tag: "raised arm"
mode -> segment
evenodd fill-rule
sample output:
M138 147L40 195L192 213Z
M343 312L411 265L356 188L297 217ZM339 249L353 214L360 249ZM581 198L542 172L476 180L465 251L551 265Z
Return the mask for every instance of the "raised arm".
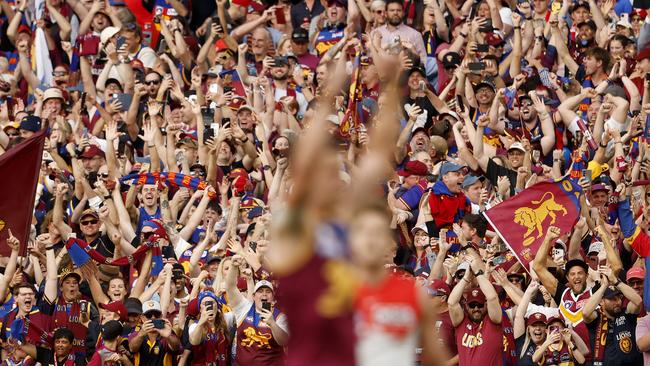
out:
M546 235L537 253L533 262L533 268L535 271L542 284L551 294L555 294L557 289L558 281L549 271L546 264L550 247L560 235L561 233L559 228L552 226L550 226L547 231Z

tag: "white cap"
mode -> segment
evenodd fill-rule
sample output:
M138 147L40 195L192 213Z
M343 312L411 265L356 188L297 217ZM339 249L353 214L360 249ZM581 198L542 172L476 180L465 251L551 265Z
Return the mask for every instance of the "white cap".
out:
M414 234L415 234L416 230L421 230L428 234L428 232L427 228L426 223L423 223L417 226L412 228L411 233Z
M50 99L64 99L63 96L62 92L59 88L53 87L52 88L48 88L43 94L43 102L44 102Z
M464 261L459 264L456 270L456 274L458 271L465 270L469 270L470 266L470 264L469 263Z
M110 26L102 30L101 34L100 35L100 42L102 46L103 47L108 41L110 39L118 33L119 33L120 29L121 28Z
M261 280L257 282L256 283L254 289L254 293L258 291L259 289L263 287L267 287L271 289L271 291L275 291L271 282L266 280Z
M595 252L598 253L602 252L604 250L604 246L603 242L597 241L599 242L594 242L590 244L587 254Z
M523 143L517 142L513 142L508 149L509 150L515 149L519 150L523 152L527 152L522 144Z
M149 312L154 311L162 312L160 303L156 301L152 300L151 300L144 302L142 306L142 313L145 314Z

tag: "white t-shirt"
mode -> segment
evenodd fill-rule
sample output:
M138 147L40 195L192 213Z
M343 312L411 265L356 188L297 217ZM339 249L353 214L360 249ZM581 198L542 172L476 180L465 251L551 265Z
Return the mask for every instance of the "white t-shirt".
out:
M236 327L235 318L235 316L233 312L228 312L223 314L224 318L226 324L228 329L227 330L228 333L232 333ZM198 321L189 325L188 331L191 333L195 330L198 325Z

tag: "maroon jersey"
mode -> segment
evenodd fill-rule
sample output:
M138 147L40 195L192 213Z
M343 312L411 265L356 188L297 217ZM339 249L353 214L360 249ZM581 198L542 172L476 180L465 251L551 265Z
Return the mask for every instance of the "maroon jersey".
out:
M457 354L457 347L455 335L455 330L451 321L450 315L448 310L438 314L438 318L435 325L438 339L441 344L447 351L449 355L453 356Z
M456 328L456 341L458 349L459 361L459 365L503 366L503 353L504 348L503 335L503 331L500 324L494 324L487 316L482 322L478 323L472 322L466 314L464 319Z
M196 365L196 366L209 364L215 366L230 365L230 358L229 343L222 329L215 331L208 331L201 344L192 346L192 354L193 356L191 365Z
M86 352L85 341L87 333L87 328L81 323L80 316L80 306L79 301L71 302L66 302L62 296L59 296L56 300L55 304L50 304L47 298L44 299L42 308L42 312L46 314L51 315L52 319L51 326L52 331L62 327L65 327L72 331L75 337L73 343L73 352L78 356L85 357Z
M347 266L341 261L326 258L315 253L303 266L293 273L280 278L279 299L290 322L291 335L288 346L289 350L287 360L289 366L300 366L304 365L317 366L353 366L355 341L352 312L352 303L355 287L352 282L354 277Z
M261 317L257 312L253 303L242 323L237 327L237 339L236 358L235 365L242 366L267 366L284 365L284 349L276 341L273 336L270 328L265 323L261 322ZM277 319L281 312L276 307L273 311L273 319Z

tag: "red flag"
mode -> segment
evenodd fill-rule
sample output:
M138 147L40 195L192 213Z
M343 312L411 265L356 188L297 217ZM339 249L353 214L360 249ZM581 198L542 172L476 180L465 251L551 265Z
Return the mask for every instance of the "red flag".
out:
M562 233L570 232L580 214L579 196L582 189L568 177L557 181L549 181L536 184L513 197L486 211L484 215L501 238L509 247L525 268L529 270L529 263L533 260L543 241L548 227L553 226L559 227Z
M361 113L361 98L362 100L361 92L362 90L360 86L360 69L361 71L360 62L361 54L360 50L357 50L353 65L352 77L349 89L349 96L347 109L339 127L340 134L344 137L349 137L352 129L357 129L360 123Z
M13 147L0 157L0 199L0 254L6 256L10 255L11 251L6 244L9 228L19 240L21 245L20 255L25 255L26 247L32 221L34 202L41 164L45 134L45 130L41 130L25 141Z

